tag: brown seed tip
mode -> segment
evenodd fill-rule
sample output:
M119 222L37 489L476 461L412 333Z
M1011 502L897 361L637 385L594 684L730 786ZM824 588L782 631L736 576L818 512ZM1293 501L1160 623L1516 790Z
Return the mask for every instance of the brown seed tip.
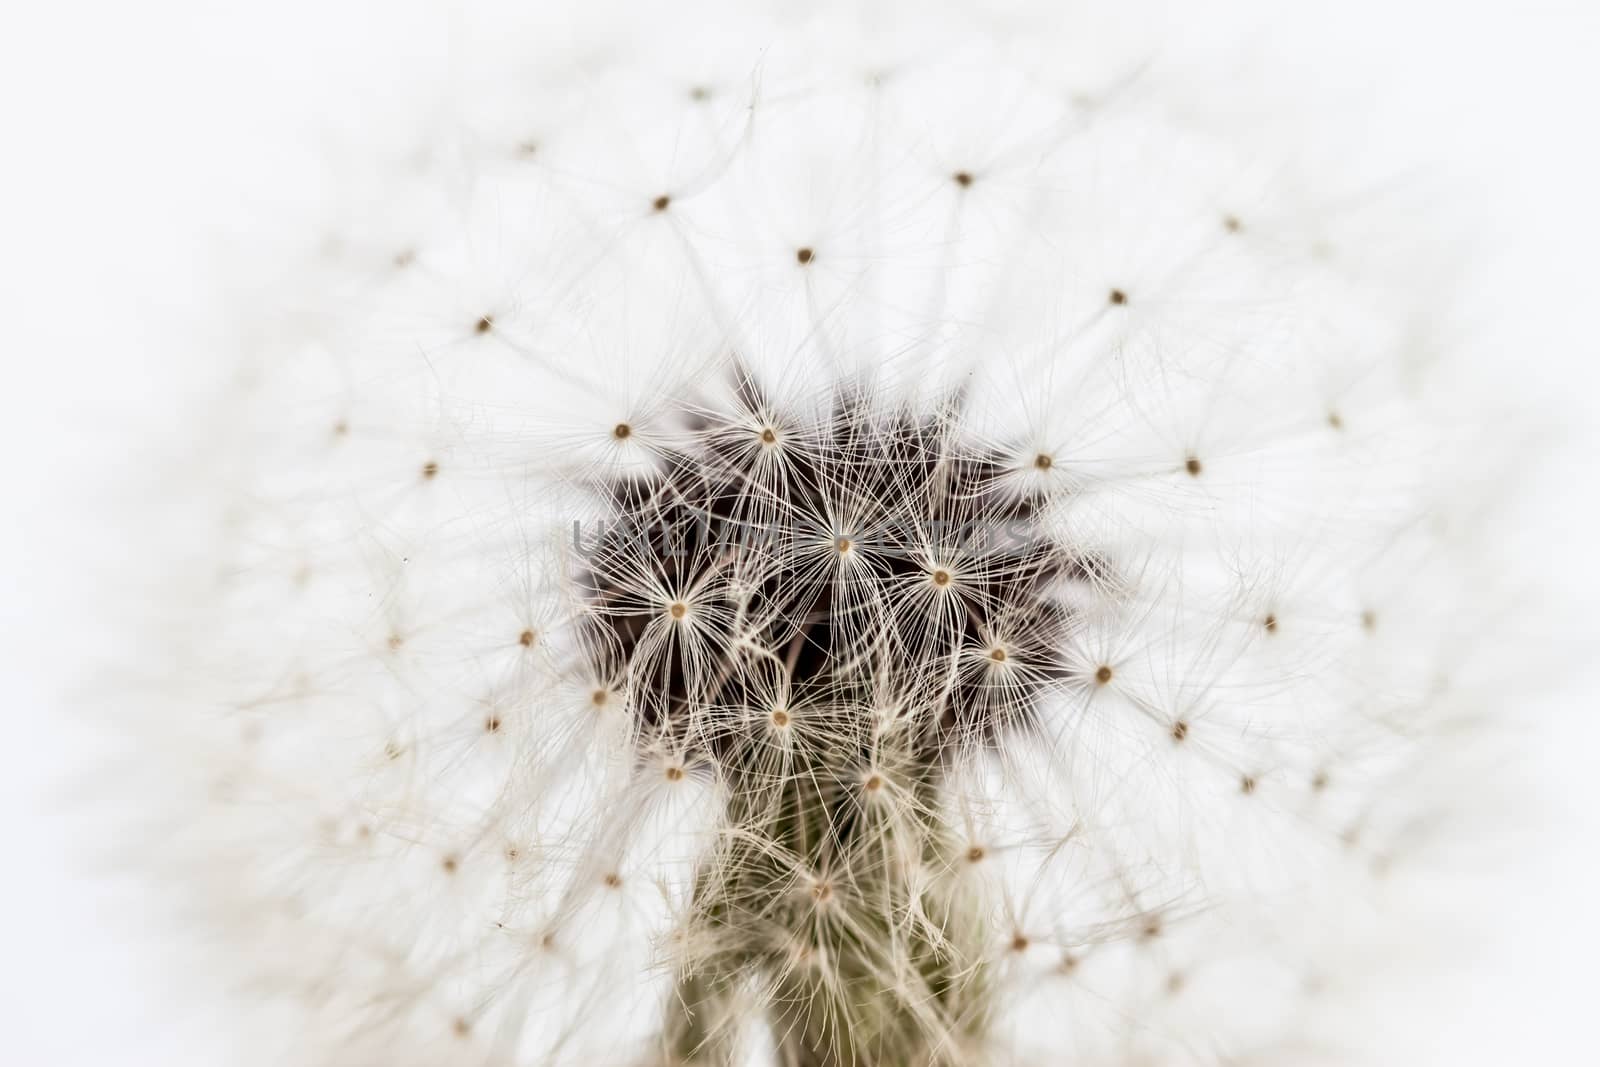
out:
M852 543L850 539L845 537L839 537L835 543L835 547L838 553L842 555L848 553L852 547Z
M605 706L609 699L609 691L605 689L595 689L591 695L591 704L596 707L601 707Z
M668 781L675 782L682 780L686 774L681 766L673 765L665 769L665 776Z
M494 733L500 730L502 723L500 718L496 716L491 716L485 720L485 728L487 732Z
M1278 621L1274 614L1269 613L1263 620L1264 627L1269 634L1277 632L1278 626Z
M762 428L760 435L761 442L768 445L776 443L777 439L777 435L774 429L770 427Z
M1173 724L1171 732L1174 740L1180 742L1184 740L1187 736L1189 728L1185 721L1180 720Z
M457 856L453 855L448 855L442 859L441 864L444 871L448 874L453 874L459 869L459 860Z
M1255 791L1257 783L1254 777L1246 775L1242 777L1240 782L1241 792L1247 795L1251 794Z
M687 605L682 602L675 602L669 606L668 612L671 617L676 620L682 620L687 614L688 610Z
M1327 417L1328 425L1335 430L1339 430L1343 428L1344 423L1341 415L1337 412L1330 412Z
M1123 305L1127 303L1128 298L1125 292L1119 289L1111 289L1109 296L1110 303L1114 305Z
M494 322L493 317L489 315L483 315L476 323L474 327L476 333L481 334L487 333L493 328Z
M865 779L864 788L870 792L875 792L882 789L884 782L880 775L874 774Z
M521 647L530 647L535 643L536 636L533 630L529 629L525 629L519 636L518 640Z
M633 434L633 429L630 424L624 422L616 424L612 432L613 438L619 441L628 439Z
M1364 629L1368 631L1375 630L1377 623L1377 613L1371 610L1366 610L1361 613L1361 624Z
M471 1027L469 1022L464 1018L457 1017L453 1022L452 1029L454 1034L459 1038L464 1038L470 1035Z
M662 212L666 210L672 201L669 195L660 195L653 202L653 209L657 212Z
M609 872L603 877L603 882L606 887L613 889L619 889L622 885L622 880L619 874L613 872Z
M1225 229L1231 233L1238 233L1242 228L1242 224L1239 218L1233 215L1229 215L1224 218L1223 223Z
M426 479L430 479L436 476L439 470L439 464L435 461L428 461L422 468L422 476Z
M931 577L933 582L936 586L943 587L947 586L951 580L951 576L949 572L943 569L939 569L934 571Z
M986 851L982 846L974 845L967 850L966 857L969 863L980 863L986 856Z
M814 253L812 249L808 247L803 247L798 250L795 257L802 266L810 263L814 257Z
M1020 932L1014 934L1011 942L1011 946L1012 951L1020 953L1028 949L1030 942L1028 938Z
M962 187L966 187L970 186L973 180L971 173L964 171L958 171L953 176L954 181Z
M1112 668L1108 665L1101 665L1095 673L1095 679L1098 684L1103 685L1107 684L1112 680L1114 672Z
M1189 456L1185 462L1185 469L1190 476L1197 477L1202 473L1202 465L1200 460L1193 456Z
M1037 469L1042 471L1051 469L1053 466L1053 457L1048 454L1040 453L1034 458L1034 465Z
M999 663L1004 662L1008 659L1008 655L1005 649L996 647L989 652L989 658L994 662Z
M825 903L830 900L833 894L833 888L829 882L818 882L811 890L812 896L820 903Z
M783 708L773 709L770 715L770 719L773 725L780 728L786 727L791 721L790 715Z

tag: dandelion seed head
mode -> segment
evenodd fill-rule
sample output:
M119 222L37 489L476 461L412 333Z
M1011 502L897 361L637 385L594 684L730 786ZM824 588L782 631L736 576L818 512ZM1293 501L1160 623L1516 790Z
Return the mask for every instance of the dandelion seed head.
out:
M1421 870L1447 783L1421 774L1496 697L1475 641L1495 610L1464 611L1462 574L1488 574L1454 461L1466 391L1434 388L1453 345L1432 305L1395 280L1415 264L1390 214L1321 184L1333 168L1287 161L1226 107L1215 117L1116 20L1085 10L997 43L948 10L874 36L828 6L779 18L758 4L720 30L677 9L597 49L552 56L514 25L483 36L443 129L407 120L291 277L305 314L266 310L216 451L217 547L183 573L184 629L133 772L182 811L151 836L244 989L280 989L297 1023L276 1063L855 1063L1230 1063L1314 1031L1301 977L1389 956L1371 881Z

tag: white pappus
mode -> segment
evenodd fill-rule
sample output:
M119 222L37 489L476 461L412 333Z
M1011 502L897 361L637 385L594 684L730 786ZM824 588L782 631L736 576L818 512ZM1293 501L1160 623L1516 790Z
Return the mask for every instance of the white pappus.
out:
M236 1010L241 1058L318 1067L777 1063L785 1067L1384 1062L1371 991L1430 958L1427 893L1473 798L1465 770L1497 691L1481 559L1485 468L1470 432L1483 403L1454 359L1449 260L1409 195L1321 127L1141 38L1129 22L1085 11L745 7L593 14L596 31L471 19L449 45L462 67L438 112L373 122L327 166L338 193L279 283L261 290L189 489L217 514L203 558L153 611L165 624L118 771L141 826L140 864L182 904Z

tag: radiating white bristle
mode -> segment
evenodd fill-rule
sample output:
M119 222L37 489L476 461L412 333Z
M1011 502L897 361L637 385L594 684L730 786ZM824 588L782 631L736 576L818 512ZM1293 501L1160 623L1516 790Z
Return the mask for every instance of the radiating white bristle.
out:
M219 530L182 592L153 611L176 629L160 685L139 700L129 806L154 812L144 862L177 893L234 988L249 1060L315 1065L659 1063L675 968L761 931L686 923L706 857L752 827L724 825L730 779L703 753L640 725L650 694L594 644L579 549L605 514L596 489L657 470L683 447L687 412L795 442L818 438L836 386L859 386L872 410L948 411L957 439L1005 455L1009 492L1047 497L1038 528L1051 543L1106 567L1058 592L1072 618L1057 647L1069 675L1031 724L953 759L936 811L907 786L893 741L862 757L860 816L916 905L880 918L896 939L967 938L983 946L982 1026L927 1023L949 1063L1342 1063L1384 1043L1359 1013L1365 975L1427 957L1412 879L1468 786L1452 777L1463 733L1495 693L1457 680L1482 576L1473 526L1472 392L1455 384L1447 306L1426 280L1432 233L1408 231L1408 209L1282 142L1283 125L1212 104L1192 72L1119 27L1069 11L988 20L935 6L902 26L832 9L774 12L759 4L710 24L685 11L651 13L632 33L544 38L508 21L464 29L457 92L439 114L380 124L329 167L344 187L309 255L271 292L220 409L210 482L161 488L220 502ZM843 986L827 941L855 937L851 891L785 853L793 879L770 890L814 901L791 970L746 976L740 1011L706 1024L760 1063L772 983L803 973ZM703 590L670 586L642 555L619 589L686 613L654 624L643 643L676 641L709 673L733 611ZM776 689L737 726L769 740L760 770L777 782L839 736ZM884 581L863 548L839 595L875 619L942 594ZM818 529L854 531L897 502L851 500L844 484ZM953 835L948 869L906 842L928 818ZM739 411L729 397L736 372L760 381L772 410ZM1003 702L1026 663L972 660ZM835 564L822 540L783 580L802 585ZM953 934L936 911L954 899L978 927ZM893 483L912 502L928 489L909 474Z

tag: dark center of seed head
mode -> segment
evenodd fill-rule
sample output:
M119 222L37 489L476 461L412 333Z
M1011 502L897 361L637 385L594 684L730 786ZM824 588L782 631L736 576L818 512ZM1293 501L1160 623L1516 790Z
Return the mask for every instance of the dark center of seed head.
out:
M1064 654L1073 619L1061 583L1092 579L1103 564L1031 531L1045 491L1017 492L1013 449L966 443L950 410L884 412L845 387L835 391L831 415L781 412L786 431L782 452L749 449L751 414L774 406L745 382L735 411L685 416L686 432L662 447L652 470L593 484L609 503L609 516L577 564L588 608L583 625L595 676L622 679L641 748L697 753L728 774L760 774L781 731L813 708L827 732L830 767L856 756L866 765L882 752L883 731L872 707L897 707L894 743L912 778L937 773L949 750L1031 722L1047 689L1071 681ZM860 554L856 534L827 533L841 513L858 517L872 532L873 552ZM661 601L660 587L693 591L695 626L652 627L652 618L685 623L689 598ZM943 593L956 587L951 567L927 567L927 555L962 558L959 611ZM970 668L974 647L992 668L1028 664L999 685L995 673ZM850 567L818 567L818 540ZM755 432L764 445L778 440L771 422ZM764 723L738 709L769 707ZM802 747L793 758L823 760L823 754ZM613 433L621 441L633 432L624 422ZM987 634L1006 632L1004 647Z

